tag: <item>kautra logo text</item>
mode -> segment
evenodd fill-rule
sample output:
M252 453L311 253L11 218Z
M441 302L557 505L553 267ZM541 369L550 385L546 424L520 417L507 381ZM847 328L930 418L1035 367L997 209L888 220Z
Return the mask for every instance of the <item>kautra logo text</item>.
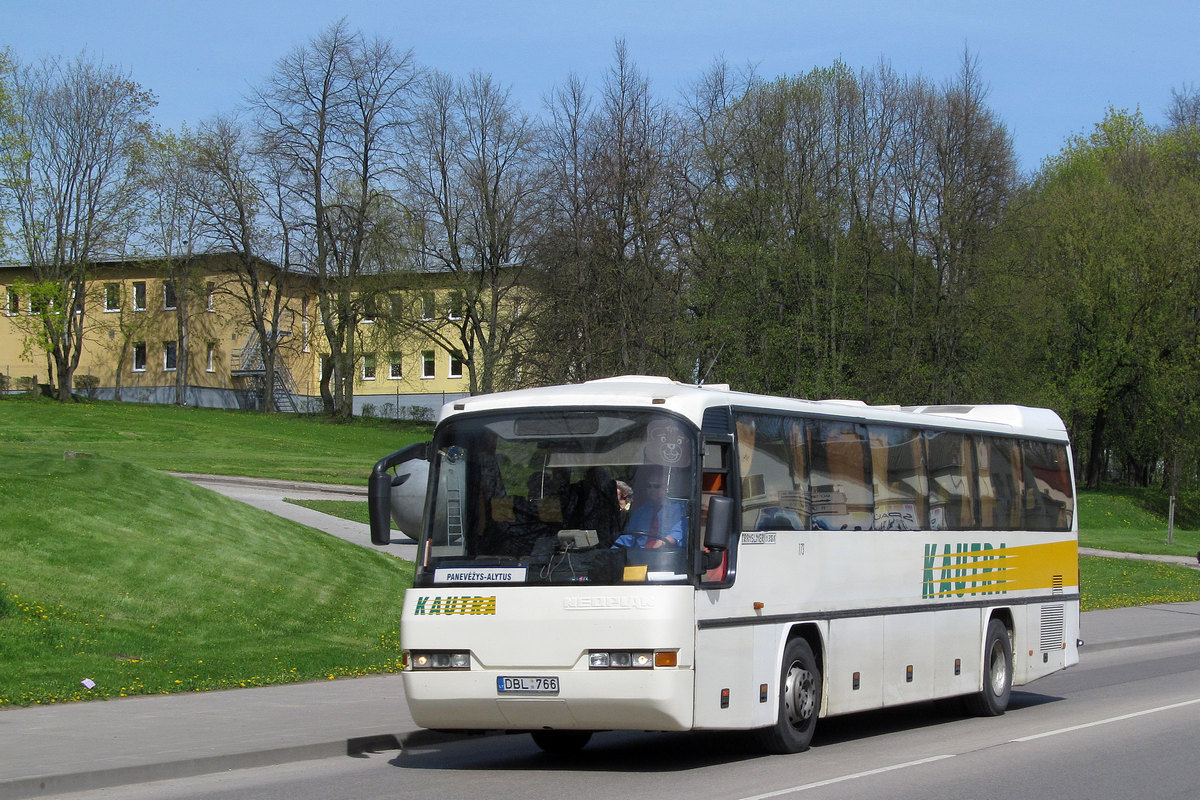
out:
M494 615L496 611L496 596L450 596L446 597L436 596L421 596L416 599L413 615Z
M1008 583L1005 573L1012 569L1004 542L996 546L990 543L925 544L923 566L922 599L1000 594L1005 593L1007 589L999 588Z

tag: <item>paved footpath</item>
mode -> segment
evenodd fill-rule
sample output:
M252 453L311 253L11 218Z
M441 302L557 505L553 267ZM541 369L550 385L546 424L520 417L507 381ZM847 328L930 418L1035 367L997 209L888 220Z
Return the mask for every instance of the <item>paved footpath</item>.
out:
M312 499L367 502L367 485L332 485L315 483L186 473L170 473L198 485L274 514L320 530L348 541L372 549L380 550L410 561L415 559L415 541L394 531L392 544L382 547L371 545L369 525L329 515L286 501L285 498L301 500Z

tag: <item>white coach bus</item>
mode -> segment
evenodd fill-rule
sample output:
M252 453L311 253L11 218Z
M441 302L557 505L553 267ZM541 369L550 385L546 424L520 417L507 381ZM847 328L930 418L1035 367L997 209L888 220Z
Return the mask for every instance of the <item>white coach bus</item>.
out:
M529 731L544 750L578 749L596 730L752 730L771 753L807 749L818 718L938 698L961 697L974 714L1002 715L1014 687L1077 663L1079 605L1076 511L1069 443L1064 425L1052 411L1016 406L875 407L852 401L806 401L733 392L724 386L695 387L656 377L627 376L579 384L477 396L445 406L431 441L393 454L376 463L369 488L373 542L389 542L389 516L418 540L414 586L404 597L401 628L407 701L416 724L432 729Z

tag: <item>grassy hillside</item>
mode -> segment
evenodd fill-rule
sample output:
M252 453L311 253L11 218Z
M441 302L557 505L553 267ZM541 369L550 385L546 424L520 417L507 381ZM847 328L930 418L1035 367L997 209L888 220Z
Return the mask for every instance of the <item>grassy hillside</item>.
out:
M411 564L280 519L156 471L103 457L63 459L61 455L16 455L6 448L0 460L0 646L5 662L0 674L0 705L33 703L321 679L393 670L398 656L398 615L402 594L411 581ZM90 691L80 683L86 678L97 684Z
M371 468L380 457L429 436L430 425L363 419L337 423L319 417L272 415L211 409L106 402L66 403L12 396L0 398L0 450L60 455L65 450L81 451L160 470L278 478L332 483L365 484Z
M1192 497L1177 503L1173 544L1167 544L1167 499L1157 490L1120 487L1108 487L1098 492L1080 492L1078 499L1079 513L1080 545L1123 552L1193 556L1200 550L1200 520L1194 510Z

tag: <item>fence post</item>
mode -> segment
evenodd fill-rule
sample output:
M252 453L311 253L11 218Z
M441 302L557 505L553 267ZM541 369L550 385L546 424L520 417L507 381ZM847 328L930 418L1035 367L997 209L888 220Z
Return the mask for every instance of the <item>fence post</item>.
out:
M1168 536L1167 543L1172 544L1173 540L1174 511L1175 507L1175 496L1171 494L1169 504L1168 527Z

